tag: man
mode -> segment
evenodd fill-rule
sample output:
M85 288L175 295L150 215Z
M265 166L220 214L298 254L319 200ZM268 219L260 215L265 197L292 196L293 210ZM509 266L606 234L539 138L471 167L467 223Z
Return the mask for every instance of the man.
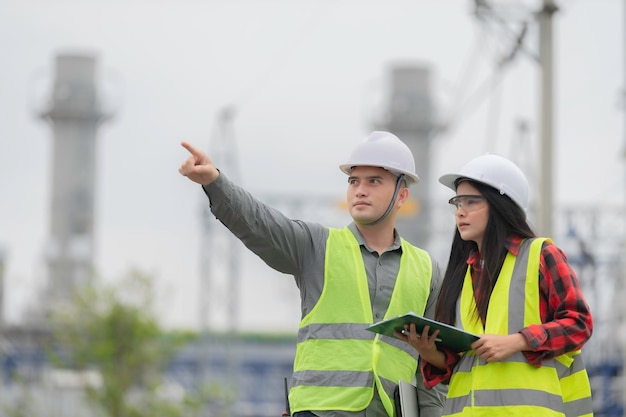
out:
M348 176L347 203L353 222L342 229L329 228L316 223L289 219L278 211L267 206L233 183L214 166L209 156L187 143L181 143L191 154L178 171L202 186L209 199L212 213L253 252L277 271L293 275L301 295L301 319L289 395L290 411L297 417L382 417L395 415L393 394L400 379L410 382L417 376L420 417L440 417L446 392L444 386L426 391L417 367L418 354L410 345L397 339L378 335L365 329L369 324L411 311L433 317L441 277L439 267L426 252L401 239L395 228L396 215L409 196L409 185L419 181L411 151L400 139L391 133L375 131L354 148L349 161L339 167Z

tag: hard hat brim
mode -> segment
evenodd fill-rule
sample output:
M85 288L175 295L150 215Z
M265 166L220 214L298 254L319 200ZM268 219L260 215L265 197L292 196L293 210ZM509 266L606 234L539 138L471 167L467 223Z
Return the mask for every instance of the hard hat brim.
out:
M459 174L445 174L440 177L439 180L440 183L456 192L456 181L460 178L464 177L463 175Z
M373 166L384 169L388 171L397 176L404 174L408 184L410 185L419 183L420 179L417 175L397 168L387 167L389 166L373 165L349 164L343 164L339 166L339 167L342 172L349 176L353 168L357 166Z

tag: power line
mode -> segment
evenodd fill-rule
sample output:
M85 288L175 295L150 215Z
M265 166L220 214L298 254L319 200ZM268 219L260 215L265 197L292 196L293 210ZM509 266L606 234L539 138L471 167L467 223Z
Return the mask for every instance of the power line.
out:
M514 60L518 53L525 50L524 45L524 40L527 34L527 22L523 20L520 32L514 32L506 22L498 16L486 2L481 0L476 0L476 16L483 28L482 34L486 33L487 18L493 19L509 33L515 33L513 44L505 54L499 54L495 70L483 80L466 100L457 99L452 102L459 104L452 110L452 114L436 134L444 131L448 135L461 124L462 120L478 108L480 103L495 92L504 78L504 72ZM490 45L487 40L477 38L472 55L471 65L468 65L463 78L468 78L468 74L474 71L477 64L474 57L479 56L478 52L485 50L485 45ZM495 132L494 124L498 122L497 117L489 117L488 120L492 127L488 129L487 146L491 146ZM492 36L492 40L501 41L502 36ZM490 112L496 112L497 108L493 105ZM467 81L462 81L461 85L466 85ZM485 9L489 13L483 13Z

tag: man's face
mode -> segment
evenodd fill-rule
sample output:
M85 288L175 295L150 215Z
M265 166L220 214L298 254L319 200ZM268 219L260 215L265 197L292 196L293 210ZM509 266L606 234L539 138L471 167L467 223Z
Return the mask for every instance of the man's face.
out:
M397 178L396 176L383 168L367 166L357 166L352 171L348 179L347 198L347 203L350 214L356 223L361 224L367 224L373 222L383 215L391 201L395 189Z

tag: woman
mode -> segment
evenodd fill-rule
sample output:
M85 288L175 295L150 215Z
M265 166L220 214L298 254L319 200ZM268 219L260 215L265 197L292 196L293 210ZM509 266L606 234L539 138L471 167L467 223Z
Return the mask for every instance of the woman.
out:
M435 343L437 332L429 336L427 327L418 336L413 325L405 338L420 354L425 385L432 388L439 383L450 384L443 415L466 416L593 416L589 381L580 351L592 333L592 317L576 276L565 255L549 238L537 238L527 221L528 183L522 171L510 161L496 154L486 154L467 163L459 173L444 175L438 181L457 192L449 202L455 213L456 228L449 259L437 305L435 319L481 336L467 352L457 352L438 347Z

